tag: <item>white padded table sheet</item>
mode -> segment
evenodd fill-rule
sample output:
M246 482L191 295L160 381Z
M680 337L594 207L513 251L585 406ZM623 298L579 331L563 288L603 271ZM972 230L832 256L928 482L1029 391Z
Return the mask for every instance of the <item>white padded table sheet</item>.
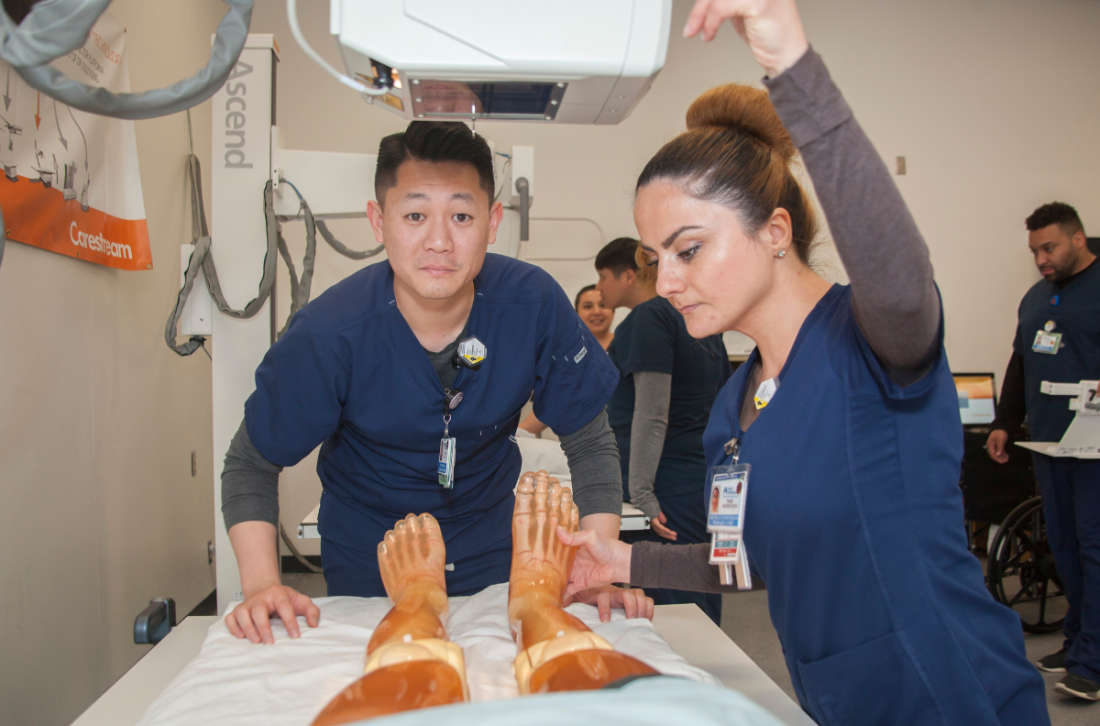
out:
M207 723L276 726L306 726L338 692L362 675L366 646L376 626L392 606L387 598L332 597L315 599L322 612L319 628L309 628L300 616L301 639L291 639L280 621L272 620L274 645L258 645L232 637L221 618L210 629L199 655L190 662L148 709L140 726L180 726ZM507 584L498 584L470 597L451 598L447 629L452 640L463 648L471 699L478 702L519 696L511 665L517 651L506 620ZM612 622L600 623L596 607L575 603L567 608L619 651L634 656L664 674L686 677L704 684L720 685L712 675L692 666L672 650L647 619L626 619L622 611L612 610Z

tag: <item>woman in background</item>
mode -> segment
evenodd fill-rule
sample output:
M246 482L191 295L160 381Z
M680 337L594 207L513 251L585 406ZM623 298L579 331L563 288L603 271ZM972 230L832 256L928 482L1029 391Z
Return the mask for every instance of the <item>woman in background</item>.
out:
M575 308L579 316L606 352L614 338L611 328L614 312L603 305L601 296L594 283L581 289L575 298ZM533 411L519 424L519 428L533 435L537 435L546 430L547 426L539 421Z
M614 339L614 333L610 332L614 315L614 311L605 306L595 284L591 284L581 289L575 299L575 307L581 319L593 334L602 347L606 351Z

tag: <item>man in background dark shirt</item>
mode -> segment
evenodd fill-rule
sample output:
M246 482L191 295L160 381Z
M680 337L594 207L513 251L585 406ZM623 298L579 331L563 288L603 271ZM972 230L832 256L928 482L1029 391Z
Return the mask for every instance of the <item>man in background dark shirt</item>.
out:
M1100 376L1100 266L1089 249L1083 227L1073 206L1057 202L1040 206L1026 221L1031 251L1042 277L1020 302L1014 351L1005 374L998 411L986 446L990 457L1001 464L1009 461L1005 449L1009 431L1016 431L1026 419L1033 441L1059 441L1075 415L1064 398L1040 394L1041 381L1071 383ZM1036 477L1042 497L1048 538L1070 609L1064 621L1065 647L1039 661L1040 670L1067 674L1054 690L1092 701L1100 700L1100 461L1050 457L1036 452L1033 456Z

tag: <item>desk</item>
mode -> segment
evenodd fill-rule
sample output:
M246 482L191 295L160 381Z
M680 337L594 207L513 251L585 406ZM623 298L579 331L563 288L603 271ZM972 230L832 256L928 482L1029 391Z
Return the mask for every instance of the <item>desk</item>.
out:
M693 604L656 606L653 624L672 648L691 664L711 673L725 685L740 692L789 726L814 726L813 721L722 631ZM187 618L95 702L74 722L73 726L132 726L138 722L152 703L189 661L197 655L216 616Z

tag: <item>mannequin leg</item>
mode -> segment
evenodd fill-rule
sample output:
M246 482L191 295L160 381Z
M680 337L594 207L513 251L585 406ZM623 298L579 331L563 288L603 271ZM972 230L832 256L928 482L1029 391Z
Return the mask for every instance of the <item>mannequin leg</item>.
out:
M328 726L415 709L467 701L464 663L461 649L448 640L444 624L448 609L444 572L445 550L438 523L429 513L416 516L410 514L387 533L378 548L378 561L384 585L394 605L376 629L368 645L365 675L336 696L314 720L313 726Z
M559 524L571 533L579 528L579 513L569 491L544 472L524 474L519 484L513 518L513 559L510 579L508 612L510 623L520 651L514 664L521 694L596 689L631 675L654 675L656 671L634 658L614 651L607 642L561 607L576 549L564 546L555 533Z

